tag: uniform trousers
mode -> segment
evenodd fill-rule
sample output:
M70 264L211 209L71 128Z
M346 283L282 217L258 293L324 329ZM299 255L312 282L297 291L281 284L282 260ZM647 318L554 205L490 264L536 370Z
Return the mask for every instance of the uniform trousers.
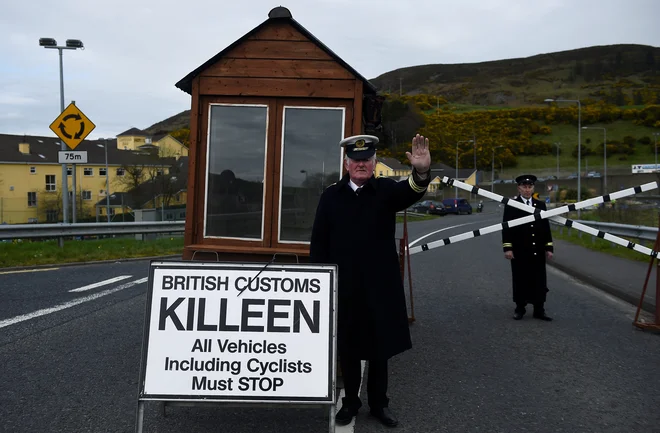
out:
M374 359L368 361L368 373L367 386L368 404L371 409L383 408L388 406L389 400L386 395L388 384L388 363L387 359ZM361 405L361 401L359 397L359 390L361 382L361 358L355 357L340 355L339 363L341 367L345 390L346 397L343 398L342 405L358 409Z

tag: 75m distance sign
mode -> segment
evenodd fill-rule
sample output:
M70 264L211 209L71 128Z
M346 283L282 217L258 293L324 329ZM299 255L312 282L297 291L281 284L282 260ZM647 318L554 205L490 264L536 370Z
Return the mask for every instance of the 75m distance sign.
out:
M85 164L88 162L88 158L87 151L58 151L58 162L62 164L66 163L73 164Z

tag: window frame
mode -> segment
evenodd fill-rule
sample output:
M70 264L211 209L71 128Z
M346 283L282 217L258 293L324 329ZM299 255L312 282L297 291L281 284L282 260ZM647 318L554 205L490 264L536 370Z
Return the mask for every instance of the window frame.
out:
M344 130L341 138L351 135L356 121L353 117L354 99L296 98L248 96L221 96L199 95L199 140L194 147L194 160L200 169L189 189L189 203L194 203L190 207L192 213L186 217L195 217L200 223L191 226L191 237L185 248L192 250L203 248L214 248L229 253L271 254L275 251L299 254L307 254L310 242L292 241L279 242L280 181L282 147L283 111L284 106L307 108L311 107L344 109ZM239 105L268 105L267 119L264 183L263 228L263 239L259 241L222 237L205 237L208 173L208 150L210 131L210 104ZM340 173L344 174L343 163Z
M283 245L303 245L308 246L310 241L288 240L282 240L282 217L282 196L284 169L282 168L284 163L285 139L286 113L286 109L299 109L326 110L341 111L343 115L341 125L341 138L345 138L346 124L346 115L347 107L341 106L325 106L303 105L297 103L294 105L281 105L282 117L280 126L280 133L279 142L280 146L279 158L280 174L279 178L277 196L278 194L277 207L277 220L276 235L277 243ZM343 153L340 148L339 141L336 144L339 155L338 161L339 173L343 172ZM336 178L335 182L340 180Z

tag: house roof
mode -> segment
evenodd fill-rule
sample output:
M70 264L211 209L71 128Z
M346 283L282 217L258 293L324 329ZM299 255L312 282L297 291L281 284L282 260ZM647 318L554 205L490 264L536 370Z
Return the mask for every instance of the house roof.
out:
M192 94L192 80L204 70L217 62L226 54L231 50L242 43L252 35L256 33L266 26L272 23L284 23L289 24L313 42L320 48L332 57L338 63L348 70L356 77L363 81L364 85L364 93L368 93L377 94L376 88L365 78L338 56L293 18L290 12L287 8L279 6L273 9L269 12L269 18L230 45L187 75L182 79L176 83L176 87L189 94Z
M149 135L145 132L137 128L133 127L132 128L117 135L117 137L122 136L146 136Z
M394 158L390 157L378 157L378 161L380 162L389 168L395 170L410 170L413 169L409 166L403 164L398 160Z
M60 139L56 137L51 137L16 135L0 134L0 164L59 164L58 152L61 151ZM155 161L153 156L126 150L117 149L116 139L107 139L108 166L154 165ZM75 149L75 151L87 151L89 165L105 165L105 157L104 140L83 140ZM156 164L169 166L174 163L175 158L160 158ZM19 150L19 143L29 143L29 154L22 154Z

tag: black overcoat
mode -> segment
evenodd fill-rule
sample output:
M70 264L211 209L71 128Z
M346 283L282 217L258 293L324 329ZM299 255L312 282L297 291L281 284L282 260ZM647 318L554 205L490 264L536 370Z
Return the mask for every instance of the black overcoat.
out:
M396 223L396 212L403 210L422 198L430 179L423 182L395 181L391 179L373 177L364 185L359 194L355 193L349 184L349 176L345 175L339 182L328 187L321 196L317 209L311 237L310 262L338 265L338 315L337 338L339 357L345 352L364 360L375 359L387 359L412 347L409 330L406 302L400 269L395 237Z
M502 233L503 251L513 251L514 257L511 261L513 292L513 302L527 304L537 304L545 302L548 290L547 285L545 251L553 251L553 245L551 232L548 219L541 219L533 222L511 228L503 228ZM530 213L506 205L502 222L506 222L530 215ZM539 210L546 210L545 203L532 198L532 206ZM519 195L515 200L524 203Z

